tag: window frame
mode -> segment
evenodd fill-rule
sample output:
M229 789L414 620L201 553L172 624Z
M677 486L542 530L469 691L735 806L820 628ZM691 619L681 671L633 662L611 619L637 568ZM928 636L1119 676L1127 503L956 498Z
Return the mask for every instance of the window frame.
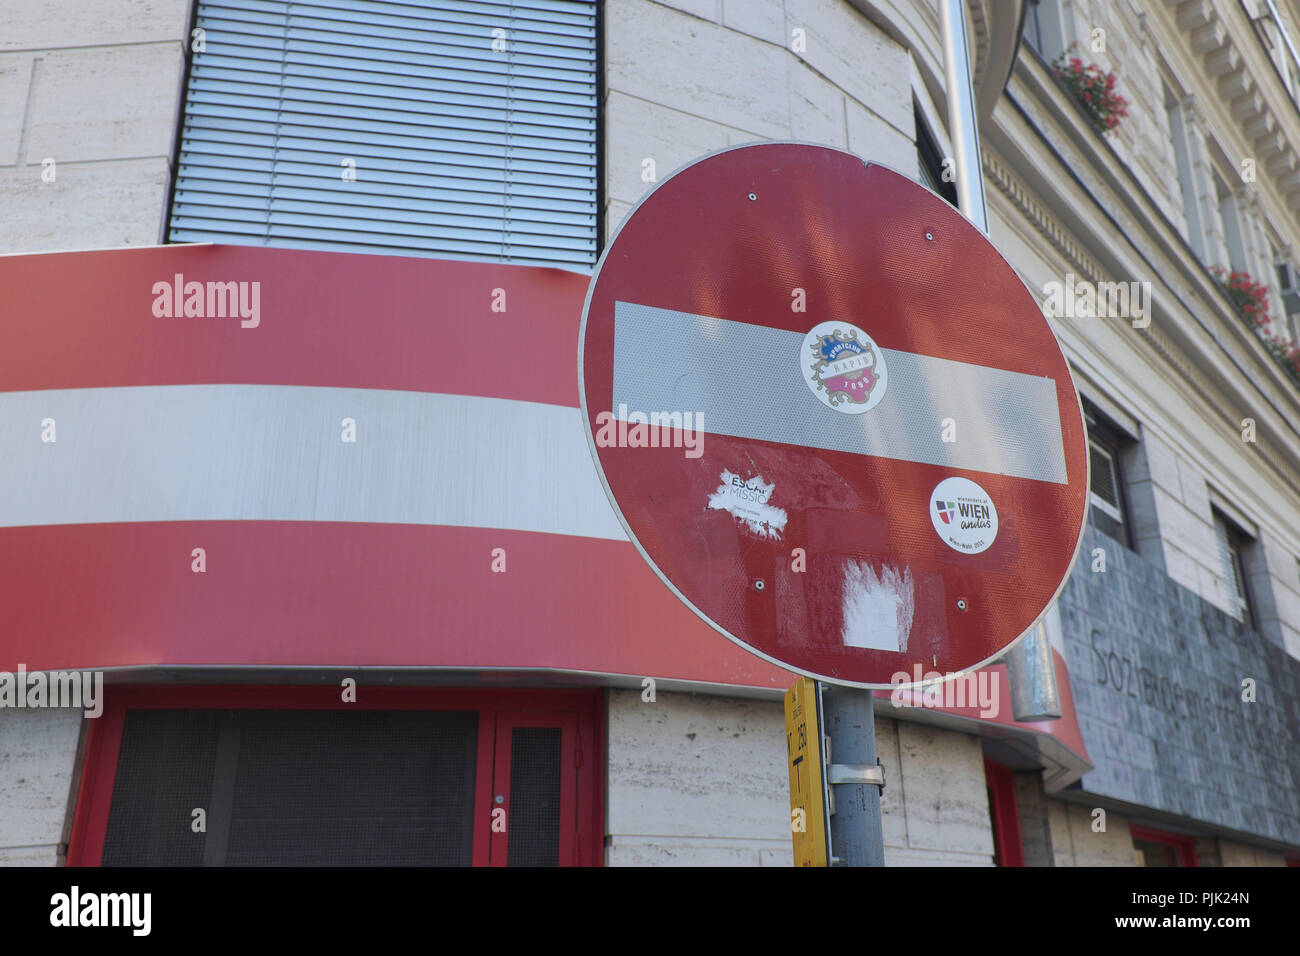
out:
M1224 541L1227 547L1230 566L1235 578L1233 584L1239 585L1236 599L1241 602L1243 613L1241 622L1253 630L1258 630L1255 607L1255 602L1249 579L1249 569L1246 562L1246 552L1256 543L1254 538L1223 510L1211 504L1212 521L1216 526L1216 552L1218 547L1218 526L1224 529ZM1230 583L1225 578L1225 587ZM1230 594L1230 600L1235 596Z
M1244 232L1245 226L1240 207L1238 194L1216 168L1213 174L1217 210L1223 237L1224 249L1226 253L1228 271L1251 273L1246 251Z
M1024 22L1021 33L1022 40L1033 49L1041 54L1043 43L1041 21L1039 14L1039 10L1042 0L1026 0L1024 11Z
M1098 526L1092 516L1095 507L1118 525L1122 533L1116 540L1129 550L1135 550L1131 514L1126 486L1124 459L1124 450L1133 440L1094 404L1085 398L1082 402L1087 435L1090 475L1088 494L1088 521L1102 533L1108 533L1107 529ZM1117 501L1114 506L1092 491L1092 457L1094 447L1109 459L1112 466Z
M1022 46L1031 50L1046 63L1050 64L1057 56L1065 52L1070 46L1066 34L1066 25L1063 21L1059 0L1027 0L1022 11L1022 18L1018 35ZM1034 31L1032 43L1029 28L1032 20Z

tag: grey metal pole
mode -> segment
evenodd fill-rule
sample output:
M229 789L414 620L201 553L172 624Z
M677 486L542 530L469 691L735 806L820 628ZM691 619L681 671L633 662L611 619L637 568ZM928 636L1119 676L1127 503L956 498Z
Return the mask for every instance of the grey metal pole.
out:
M940 0L949 132L953 147L959 206L962 213L987 236L989 229L966 25L965 0ZM1039 625L1005 657L1015 720L1051 720L1060 716L1060 697L1045 629Z
M871 691L817 682L823 713L823 733L829 740L827 788L832 794L834 812L830 817L832 865L884 867L884 852L880 789L883 777L877 764L874 723L874 705Z
M960 211L987 236L988 226L976 114L969 57L964 0L940 0L949 132L955 154L955 173Z

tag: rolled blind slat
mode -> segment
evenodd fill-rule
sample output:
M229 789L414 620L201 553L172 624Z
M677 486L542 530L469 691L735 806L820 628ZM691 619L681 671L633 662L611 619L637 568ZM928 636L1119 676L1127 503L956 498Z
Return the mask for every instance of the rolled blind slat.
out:
M200 0L197 25L205 30L205 50L193 54L170 228L171 240L233 242L522 262L586 269L596 260L597 211L595 3L582 0L423 0L419 3L385 0ZM493 50L493 41L503 39L507 50Z
M229 157L229 166L188 164L182 166L180 174L188 182L202 183L207 190L219 193L223 191L223 183L232 179L236 180L241 190L261 185L269 199L272 185L270 169L259 168L254 161L239 157ZM506 199L496 183L489 179L474 180L448 175L440 179L438 188L422 185L426 177L389 177L393 180L371 184L387 189L399 190L410 196L430 196L460 193L469 201L486 201L492 199L506 204ZM549 209L562 201L578 202L587 191L579 185L567 186L563 183L520 183L512 184L508 202L512 206ZM280 164L275 173L275 188L294 186L318 191L335 188L332 180L322 178L323 164ZM340 180L340 185L352 186Z

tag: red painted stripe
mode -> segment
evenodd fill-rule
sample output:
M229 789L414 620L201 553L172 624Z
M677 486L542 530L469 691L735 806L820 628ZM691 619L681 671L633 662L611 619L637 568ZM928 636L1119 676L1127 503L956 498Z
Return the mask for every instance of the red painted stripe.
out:
M0 257L0 287L6 291L0 310L0 391L178 384L269 384L375 388L486 396L577 406L577 334L588 277L558 269L242 246L173 245L135 249ZM260 282L260 325L245 329L237 318L157 318L153 313L155 282L171 283L178 272L189 282ZM496 289L504 290L504 312L493 311Z
M753 656L703 624L662 585L629 543L540 533L452 527L357 523L228 521L38 526L0 529L0 605L8 609L0 640L0 671L37 670L147 666L378 667L437 667L481 670L547 668L785 689L794 676ZM1023 725L1012 720L1008 683L1002 674L996 723L1049 734L1086 759L1064 661L1053 651L1065 719ZM206 549L207 572L193 573L190 554L195 546ZM506 572L491 571L495 548L505 549ZM878 691L882 716L890 715L889 691ZM977 708L943 709L955 715L978 718Z
M140 665L459 667L478 669L555 668L778 688L790 686L791 675L747 653L706 626L671 595L627 542L492 529L361 523L234 521L40 526L0 529L0 605L9 609L0 642L0 670L122 667ZM191 550L205 548L207 572L191 571ZM505 549L506 573L490 570L496 547Z

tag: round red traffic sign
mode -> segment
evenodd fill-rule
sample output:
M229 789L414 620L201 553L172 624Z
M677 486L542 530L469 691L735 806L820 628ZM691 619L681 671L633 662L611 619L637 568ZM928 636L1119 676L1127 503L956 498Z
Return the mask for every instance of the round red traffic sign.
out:
M1062 351L1035 300L990 242L946 202L894 171L831 148L774 143L725 149L682 169L641 199L605 251L589 288L580 337L580 392L588 439L608 494L634 544L669 588L718 631L767 659L807 675L841 683L883 687L923 670L954 674L989 662L1034 625L1055 597L1071 567L1082 533L1087 497L1086 434L1078 399Z

